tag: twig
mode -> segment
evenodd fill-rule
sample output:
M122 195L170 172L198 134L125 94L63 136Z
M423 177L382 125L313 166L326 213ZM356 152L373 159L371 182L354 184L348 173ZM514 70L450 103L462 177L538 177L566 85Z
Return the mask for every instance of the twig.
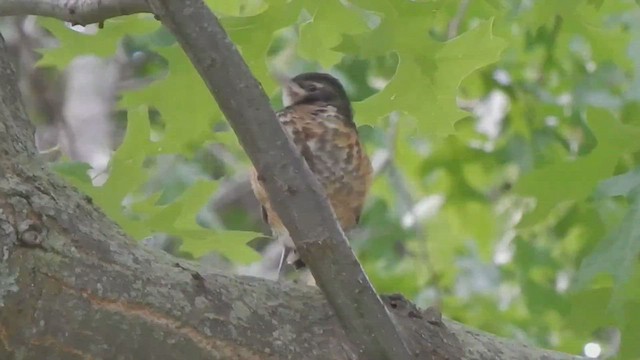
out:
M140 13L149 12L149 7L145 0L33 0L0 0L0 16L25 15L37 15L53 17L73 23L83 25L102 22L107 19L119 16Z
M458 35L460 25L465 15L471 0L461 0L457 11L455 15L449 24L447 34L447 39L452 39Z

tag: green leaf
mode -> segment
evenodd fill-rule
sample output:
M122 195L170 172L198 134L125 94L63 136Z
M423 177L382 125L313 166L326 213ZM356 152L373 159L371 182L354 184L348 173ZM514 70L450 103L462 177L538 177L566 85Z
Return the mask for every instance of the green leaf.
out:
M360 122L374 124L380 118L394 111L403 111L418 120L418 132L432 136L442 136L453 133L455 122L468 115L457 107L456 99L458 88L463 79L474 71L495 61L506 45L503 40L492 35L492 21L484 21L475 28L442 45L432 45L430 49L409 49L409 45L399 44L394 46L398 51L400 60L396 74L381 92L354 106ZM384 39L367 39L373 44L386 45ZM425 54L417 51L430 51Z
M87 55L91 54L101 57L111 57L115 54L118 44L125 35L147 34L157 29L161 25L150 15L132 15L119 17L105 21L103 28L93 35L79 32L67 27L64 22L51 18L38 17L38 24L50 31L59 42L59 46L51 49L42 50L43 56L38 62L38 66L52 65L61 68L66 67L72 59L81 54Z
M589 42L594 60L598 62L602 62L606 60L614 60L619 66L630 67L632 63L627 54L630 37L628 32L609 26L605 26L602 15L598 10L602 3L591 6L585 4L578 7L572 16L567 16L565 26L570 31L585 37Z
M112 219L118 223L128 234L137 239L148 236L149 232L143 224L133 220L123 212L123 199L138 189L148 181L150 174L143 166L146 150L153 145L150 140L150 127L147 108L141 108L129 113L129 120L127 124L127 130L123 142L111 158L109 177L102 187L93 187L89 186L80 188L92 197L93 201Z
M310 61L318 61L323 68L327 69L336 64L341 60L343 54L333 50L341 41L343 34L355 34L365 32L368 28L362 14L355 11L347 7L338 0L311 1L307 0L306 8L311 15L312 19L300 26L300 37L297 48L300 56Z
M261 9L266 5L264 1L258 0L229 0L225 1L211 0L206 0L205 2L213 12L215 12L218 17L223 18L230 15L233 16L239 16L248 13L252 13Z
M476 201L467 201L463 203L451 205L451 218L450 223L453 229L457 229L463 237L471 237L478 245L483 260L490 261L494 250L494 242L496 234L495 227L496 217L492 210L487 204Z
M638 169L610 178L600 183L596 189L594 196L596 199L606 197L615 197L619 196L628 197L632 190L640 186L640 169Z
M125 196L141 187L149 178L149 172L144 169L143 163L146 157L147 152L154 146L150 139L150 126L147 109L143 107L129 112L129 118L127 124L127 129L124 140L112 157L109 178L100 190L102 202L109 211L119 211L121 203Z
M634 267L640 254L640 187L636 187L631 193L629 198L630 206L627 214L618 228L613 231L602 241L598 245L593 251L582 263L574 281L574 285L576 289L582 289L592 280L598 275L602 273L612 275L615 281L615 288L619 289L623 285L632 277Z
M177 44L170 47L158 49L158 53L166 59L169 65L167 77L157 81L140 90L126 93L121 101L120 105L126 108L133 108L144 105L155 108L161 113L166 125L163 137L152 150L156 153L189 153L188 145L192 143L203 143L213 137L212 126L213 120L221 117L221 113L214 99L182 50Z
M604 179L611 176L619 157L626 153L637 151L640 147L640 142L636 141L640 133L640 129L624 125L614 118L606 111L598 109L590 109L588 113L588 122L598 142L597 147L589 154L574 161L565 161L535 170L523 176L513 190L520 195L535 197L537 202L535 210L525 216L519 226L528 226L546 217L555 206L564 202L581 200L592 194L599 182Z
M535 2L533 8L525 19L525 24L531 28L536 29L541 26L555 20L556 16L563 18L571 17L575 13L576 9L582 5L586 0L566 0L564 1L539 1Z
M195 220L198 214L202 209L203 207L207 205L212 195L218 189L219 183L212 181L199 181L190 186L180 197L179 201L185 204L179 217L176 222L176 226L182 227L192 223L195 224Z
M269 0L269 5L265 10L255 15L244 17L227 17L222 20L222 24L233 42L239 49L252 73L261 84L268 95L276 88L276 83L269 71L265 59L268 50L273 40L273 35L278 31L294 24L299 17L303 2L302 0Z
M600 287L574 293L571 297L571 310L566 322L570 327L579 334L583 336L590 336L594 329L604 326L615 325L616 321L610 312L604 310L612 297L612 289L608 287ZM584 315L589 313L589 317Z
M250 247L246 244L262 234L248 231L222 231L215 233L211 232L200 232L194 235L200 236L191 236L184 239L181 250L191 253L196 258L200 257L214 251L221 253L232 261L237 263L244 264L259 260L260 256Z
M70 181L77 182L90 186L92 182L87 172L91 167L89 164L81 162L73 162L66 162L56 163L52 164L51 168L59 174L65 177Z

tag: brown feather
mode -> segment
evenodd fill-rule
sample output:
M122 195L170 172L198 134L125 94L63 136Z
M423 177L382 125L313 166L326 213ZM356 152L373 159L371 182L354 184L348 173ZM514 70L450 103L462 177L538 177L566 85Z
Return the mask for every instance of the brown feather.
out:
M341 227L345 233L358 224L362 210L372 179L372 166L359 140L357 131L350 118L346 119L332 106L325 104L306 104L302 103L285 108L276 114L285 131L323 187ZM285 246L293 248L293 243L290 239L287 231L276 212L272 208L266 192L258 178L257 173L253 170L251 180L253 190L263 209L263 217L269 224L275 237L279 239ZM289 262L295 262L300 259L290 257Z

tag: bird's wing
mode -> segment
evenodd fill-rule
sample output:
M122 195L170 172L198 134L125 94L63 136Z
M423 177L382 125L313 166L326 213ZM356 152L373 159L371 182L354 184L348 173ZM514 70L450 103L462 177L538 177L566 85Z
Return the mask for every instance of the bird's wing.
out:
M290 110L286 109L278 113L280 122L283 126L307 163L310 169L317 177L333 207L335 213L344 229L349 229L358 223L370 181L370 163L359 142L356 130L348 125L342 116L331 106L308 106L302 105Z
M363 152L356 133L352 128L348 127L333 107L299 106L288 107L276 113L277 117L288 136L308 165L311 171L317 176L334 208L342 226L349 228L358 223L364 198L370 181L370 173L366 166L370 166L369 160ZM252 182L256 195L262 206L263 219L268 223L278 223L279 219L270 206L267 194L255 173ZM351 162L349 158L362 158L361 161Z
M285 108L275 113L288 136L293 142L296 148L302 155L305 160L310 166L313 161L313 157L310 149L305 139L302 125L306 114L302 114L292 108ZM271 208L268 196L255 169L252 169L251 178L251 183L253 191L260 204L262 218L265 223L269 224L270 220L277 223L280 221Z

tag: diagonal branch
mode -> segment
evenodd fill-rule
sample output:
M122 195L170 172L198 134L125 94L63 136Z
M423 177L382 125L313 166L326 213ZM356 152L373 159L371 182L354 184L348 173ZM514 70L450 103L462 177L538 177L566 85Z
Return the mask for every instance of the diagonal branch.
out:
M367 359L409 359L409 354L385 307L370 283L351 249L319 184L300 155L296 152L276 119L267 97L210 9L200 0L171 1L167 0L149 0L153 11L174 35L207 85L238 137L240 142L262 178L272 203L289 231L302 258L309 267L352 341L360 346Z

